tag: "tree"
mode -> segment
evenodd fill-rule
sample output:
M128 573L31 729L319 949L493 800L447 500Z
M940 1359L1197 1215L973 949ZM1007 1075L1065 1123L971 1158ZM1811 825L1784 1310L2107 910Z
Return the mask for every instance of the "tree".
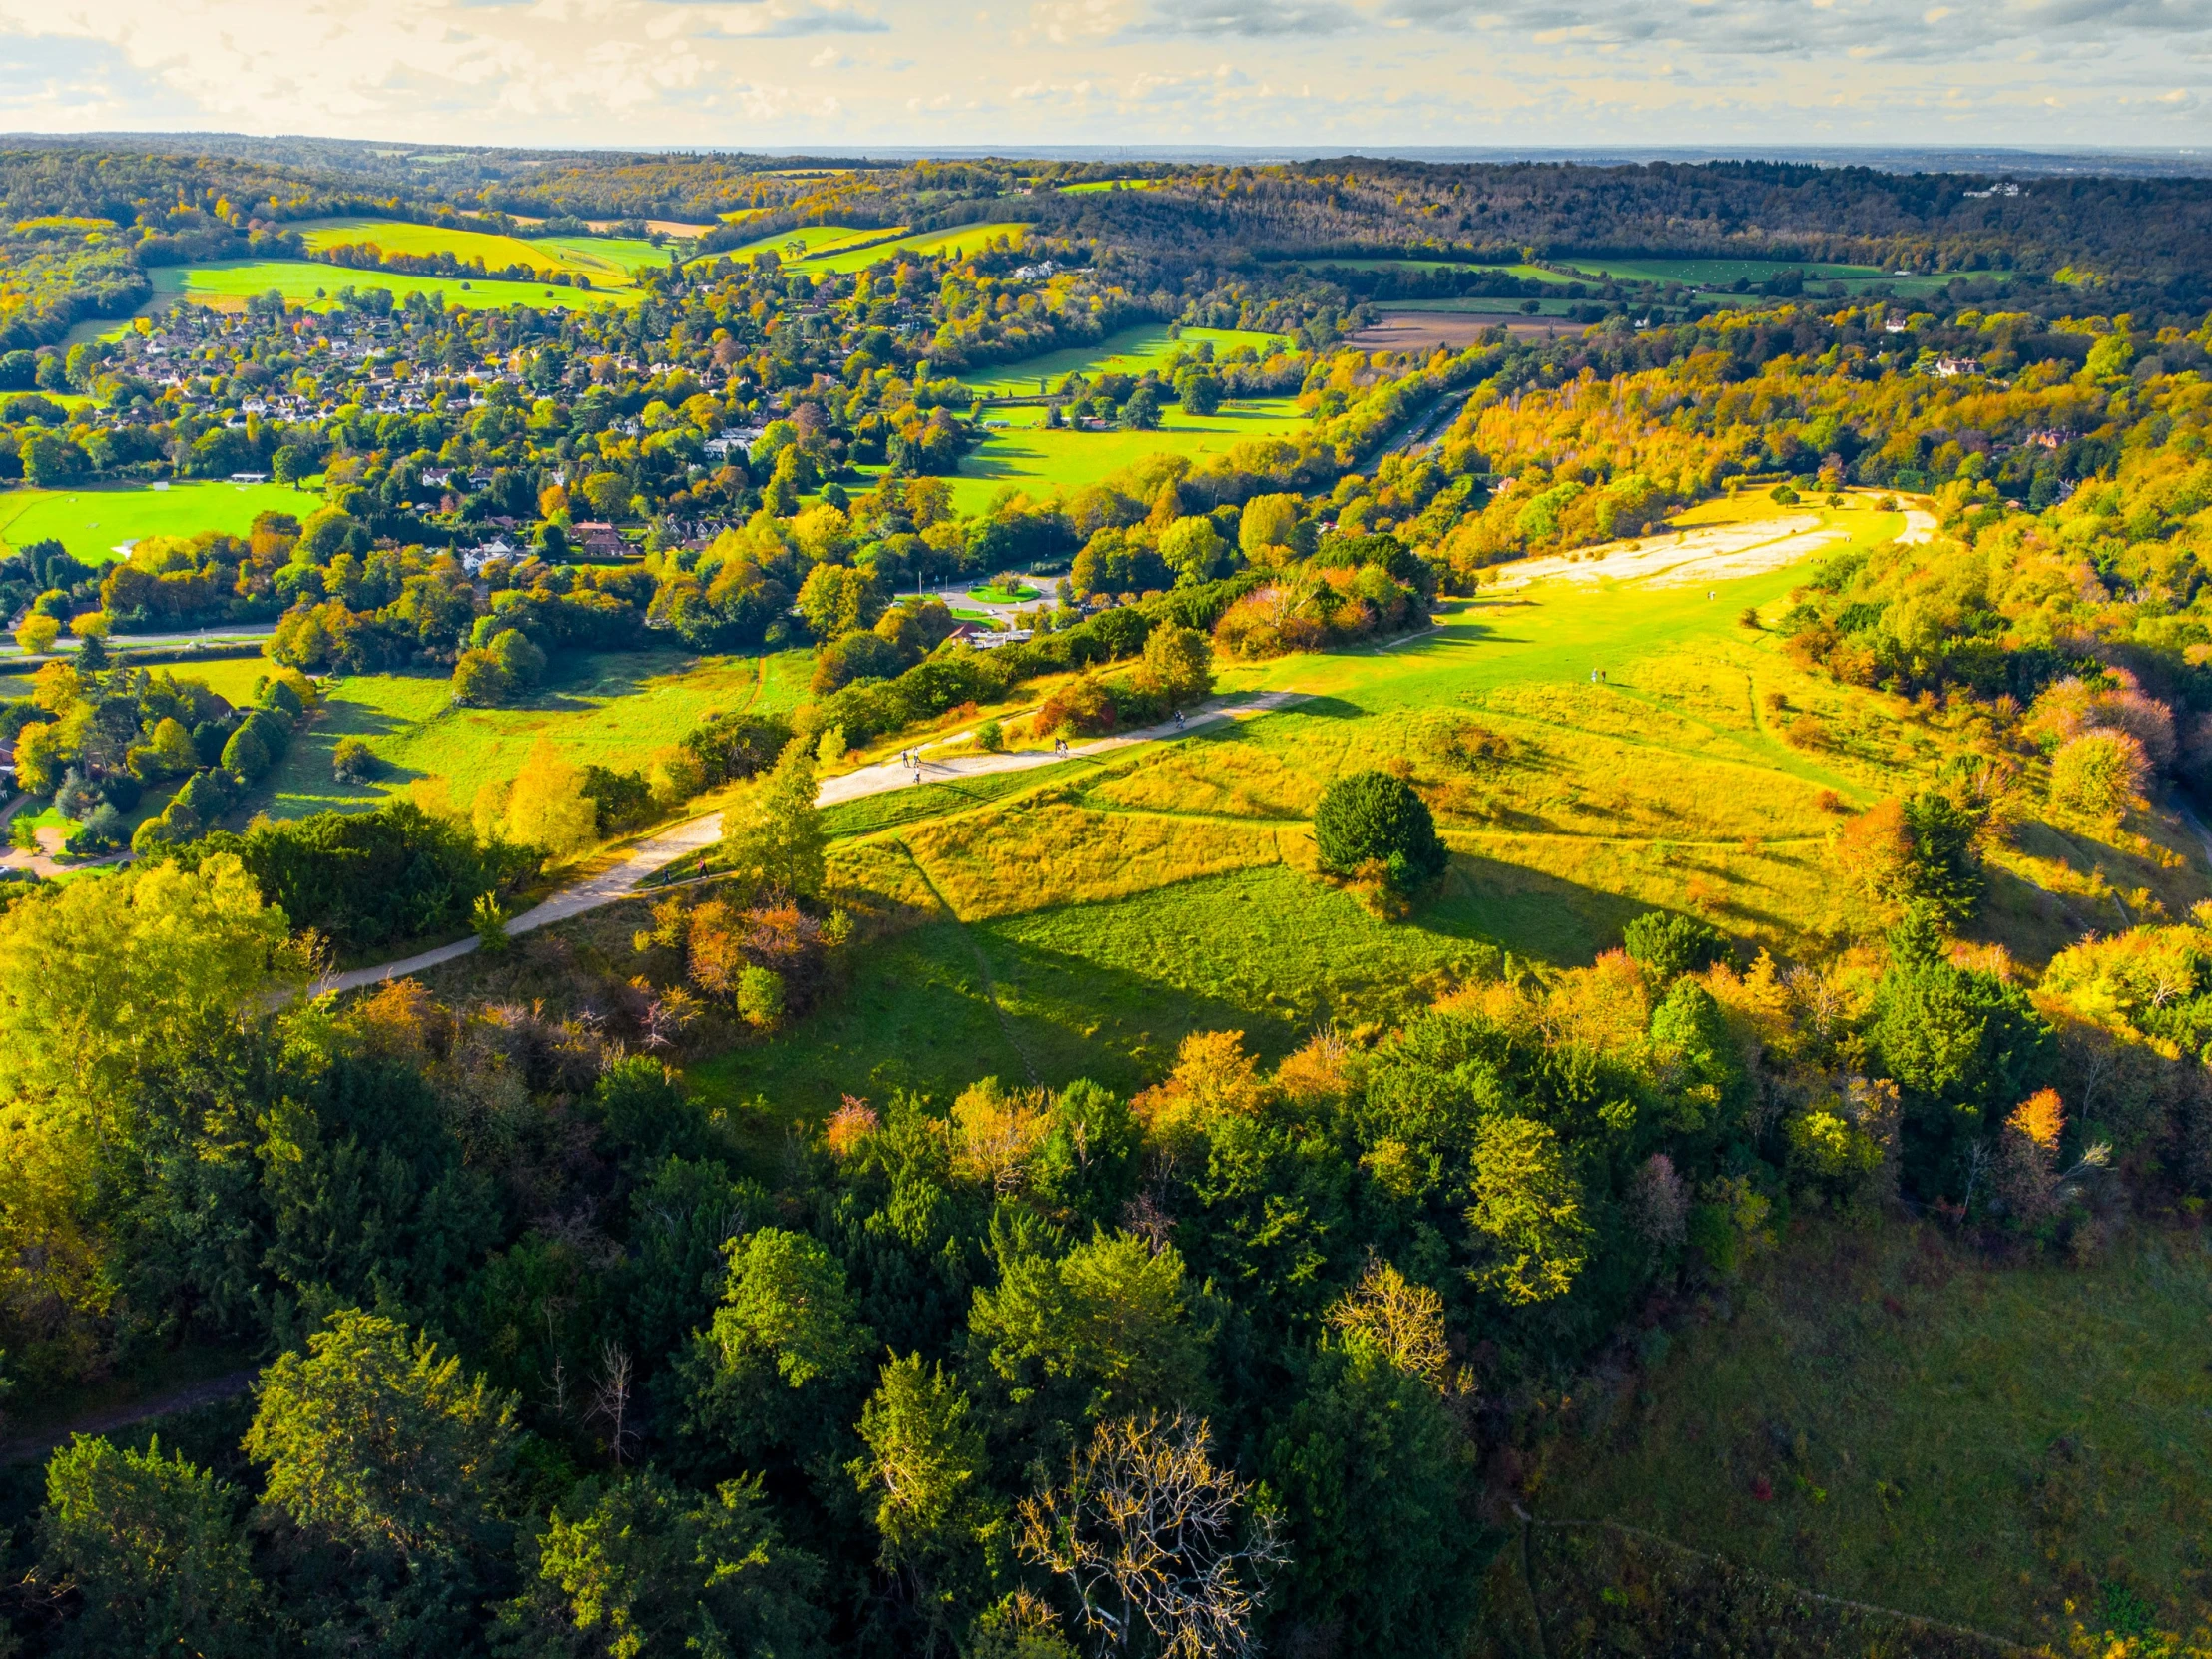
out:
M949 1606L981 1586L975 1554L979 1533L991 1523L992 1508L986 1482L989 1468L983 1437L964 1389L939 1367L925 1368L919 1353L902 1359L894 1356L882 1368L877 1388L862 1411L858 1429L867 1453L847 1464L847 1471L871 1506L870 1518L881 1540L880 1564L907 1574L922 1617L934 1627L947 1622Z
M1148 687L1176 708L1208 697L1213 687L1212 649L1209 639L1197 630L1172 626L1159 626L1146 635L1141 675Z
M254 1577L250 1551L237 1519L237 1497L231 1488L180 1456L164 1457L158 1436L143 1453L117 1448L107 1439L78 1435L51 1456L46 1473L47 1502L39 1526L45 1566L56 1586L77 1589L83 1609L64 1634L63 1651L93 1655L193 1653L220 1659L262 1650L263 1588Z
M1211 1460L1209 1425L1180 1413L1164 1422L1156 1415L1101 1423L1071 1462L1067 1483L1021 1501L1015 1547L1022 1558L1064 1578L1084 1627L1098 1634L1110 1649L1141 1653L1147 1635L1164 1659L1197 1659L1249 1652L1263 1597L1260 1575L1284 1557L1272 1511L1253 1505L1251 1488Z
M1211 1332L1193 1317L1192 1298L1181 1256L1171 1245L1156 1250L1133 1234L1099 1232L1058 1258L1027 1250L1012 1251L1001 1263L999 1285L975 1294L969 1322L972 1351L1006 1387L1066 1422L1107 1412L1199 1404L1207 1389L1205 1367Z
M384 1316L341 1308L307 1341L308 1352L280 1354L260 1379L258 1410L243 1445L250 1456L267 1466L266 1497L301 1527L359 1547L387 1549L407 1561L465 1555L489 1544L506 1510L507 1484L517 1436L513 1403L464 1372L457 1357L441 1357L434 1343Z
M54 618L33 613L27 616L17 628L14 637L18 648L27 655L36 656L43 655L52 650L61 633L61 624Z
M1490 1551L1472 1511L1478 1494L1472 1446L1425 1378L1398 1366L1383 1347L1359 1330L1349 1330L1314 1353L1302 1395L1269 1434L1263 1462L1270 1496L1283 1507L1288 1563L1273 1590L1280 1617L1308 1630L1337 1630L1342 1652L1453 1653L1463 1651L1479 1602L1480 1570Z
M505 819L508 837L524 844L541 847L555 856L569 855L591 844L597 835L596 804L583 793L584 774L563 758L548 739L541 737L534 743L514 781L507 800Z
M1255 496L1246 502L1240 514L1238 541L1247 561L1258 563L1282 558L1292 549L1294 537L1303 514L1303 500L1295 495L1278 493Z
M530 1584L501 1616L505 1650L534 1659L571 1659L584 1654L612 1659L677 1652L800 1659L821 1649L822 1620L808 1598L822 1575L819 1561L782 1543L756 1479L724 1482L711 1493L692 1497L649 1468L615 1480L586 1479L571 1490L522 1554Z
M801 587L797 605L817 640L828 644L853 631L871 626L883 607L871 570L824 563L815 565Z
M1315 814L1315 831L1323 867L1349 876L1372 864L1382 864L1385 879L1396 891L1409 891L1441 875L1448 861L1448 850L1436 833L1428 808L1406 782L1385 772L1366 771L1339 778L1326 789Z
M1228 550L1228 545L1215 530L1210 519L1202 517L1184 517L1174 521L1162 533L1159 542L1159 555L1176 574L1178 586L1190 586L1210 580Z
M1720 933L1695 917L1662 911L1649 911L1632 919L1623 930L1623 945L1627 955L1645 969L1657 986L1665 986L1683 974L1703 970L1727 953L1727 941Z
M722 853L726 865L757 888L806 898L819 895L828 877L824 854L827 840L816 800L818 792L813 751L805 739L795 737L788 743L771 774L725 812Z
M2065 744L2052 760L2048 790L2051 803L2099 819L2115 819L2140 804L2153 769L2142 742L2131 733L2099 730L2086 733Z
M1472 1189L1476 1201L1465 1217L1488 1259L1474 1274L1475 1281L1510 1304L1521 1305L1556 1299L1568 1293L1587 1260L1591 1230L1582 1215L1582 1191L1555 1133L1549 1126L1522 1117L1498 1116L1484 1123L1475 1140Z

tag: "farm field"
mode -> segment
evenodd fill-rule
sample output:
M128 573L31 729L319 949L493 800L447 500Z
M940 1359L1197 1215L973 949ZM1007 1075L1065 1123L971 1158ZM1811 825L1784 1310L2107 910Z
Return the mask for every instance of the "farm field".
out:
M2136 1231L2096 1262L1995 1265L1931 1228L1814 1224L1690 1315L1672 1341L1647 1342L1648 1366L1576 1393L1575 1410L1553 1447L1533 1504L1539 1520L1611 1518L1822 1591L2038 1643L2063 1636L2068 1603L2086 1619L2124 1597L2161 1629L2195 1629L2212 1611L2200 1558L2212 1472L2203 1425L2212 1403L2202 1333L2212 1294L2212 1254L2201 1231Z
M1292 263L1307 269L1334 268L1359 271L1397 270L1475 272L1560 285L1570 284L1582 278L1546 267L1526 264L1507 266L1484 265L1469 261L1370 258L1344 258L1340 259L1304 259Z
M1161 367L1178 348L1187 348L1201 341L1211 341L1218 355L1239 346L1263 347L1280 336L1254 331L1189 327L1172 336L1165 324L1146 324L1117 331L1090 345L1072 347L1012 363L988 366L958 376L982 397L1036 395L1039 380L1052 384L1070 373L1118 372L1135 375Z
M578 309L600 304L636 302L635 289L580 289L502 280L411 276L377 271L359 271L302 261L233 261L157 269L152 275L156 297L144 309L157 310L180 298L222 309L241 309L249 297L274 289L287 300L314 309L328 309L340 287L386 289L401 298L416 291L439 296L447 306L470 309L523 305L538 308Z
M1159 430L1090 432L1044 428L1042 407L1007 408L992 417L1009 421L1007 428L989 431L982 445L963 458L959 475L950 480L954 507L963 513L983 509L1000 488L1011 485L1043 496L1057 486L1082 488L1156 453L1179 453L1196 459L1222 453L1238 442L1291 432L1306 422L1293 399L1285 397L1226 404L1214 416L1192 416L1173 405L1164 411Z
M1955 746L1945 730L1902 700L1801 673L1740 611L1780 604L1810 556L1890 540L1905 520L1861 506L1793 517L1816 526L1795 539L1762 538L1777 512L1764 502L1718 502L1682 517L1776 549L1771 569L1732 554L1729 576L1650 570L1634 578L1542 579L1511 593L1448 604L1435 631L1388 647L1221 666L1220 689L1303 693L1296 706L975 800L956 791L902 805L896 818L841 817L832 861L845 880L905 903L921 921L868 955L849 994L772 1042L719 1057L693 1073L711 1091L741 1100L772 1085L781 1110L806 1116L833 1107L841 1089L955 1088L984 1069L1056 1085L1085 1074L1120 1087L1156 1076L1188 1030L1240 1029L1263 1055L1282 1055L1318 1026L1384 1023L1500 950L1558 964L1586 963L1618 942L1624 922L1652 907L1699 912L1750 947L1802 952L1843 919L1825 844L1844 815L1933 776ZM1441 892L1400 925L1383 924L1314 875L1309 814L1336 774L1399 761L1412 770L1455 856ZM2207 892L2203 871L2115 845L2026 837L1995 866L1984 934L2037 961L2084 928L2125 925L2110 889L2147 888L2176 915ZM1471 722L1500 740L1505 759L1471 773L1440 761L1442 732ZM1808 716L1826 732L1822 748L1793 746L1778 727Z
M809 664L804 653L738 658L692 658L664 652L557 655L539 696L509 708L456 710L444 675L355 675L338 680L321 715L296 738L287 756L244 810L285 819L321 811L366 808L426 781L443 780L450 799L464 809L483 783L514 776L536 739L546 736L574 764L640 770L658 747L674 743L708 713L790 708L804 696ZM243 702L269 666L258 658L193 665L177 672L206 682L226 697ZM339 739L361 736L383 765L377 777L363 785L338 783L333 776L332 752Z
M1161 188L1163 181L1146 179L1087 181L1058 187L1061 193L1069 195L1104 193L1125 190L1153 190Z
M65 490L44 490L21 485L0 494L0 549L18 550L43 539L59 539L72 556L90 565L119 558L118 547L150 534L193 535L209 529L243 536L261 511L280 511L304 517L322 504L319 493L274 484L240 485L222 481L177 482L164 491L144 486L89 486Z
M644 240L572 236L523 238L390 220L350 218L302 222L296 227L309 248L318 251L336 246L372 243L385 253L426 254L449 252L462 259L482 258L493 269L519 263L533 268L581 273L591 277L595 285L630 286L636 266L665 264L667 253Z
M895 229L868 230L833 226L808 226L773 235L708 258L718 259L727 257L741 263L762 252L772 252L789 261L788 246L795 241L804 244L807 252L796 262L802 269L839 274L855 273L902 252L936 256L950 249L974 251L1001 234L1017 240L1029 228L1022 222L1005 221L959 226L951 229L902 235Z

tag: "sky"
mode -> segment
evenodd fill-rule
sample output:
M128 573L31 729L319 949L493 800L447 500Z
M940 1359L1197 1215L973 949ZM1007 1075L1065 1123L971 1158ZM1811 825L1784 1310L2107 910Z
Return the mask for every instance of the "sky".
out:
M1315 154L1391 146L2013 145L2212 149L2212 0L0 0L0 129L26 131L214 130L495 145L685 146L1191 145L1311 146Z

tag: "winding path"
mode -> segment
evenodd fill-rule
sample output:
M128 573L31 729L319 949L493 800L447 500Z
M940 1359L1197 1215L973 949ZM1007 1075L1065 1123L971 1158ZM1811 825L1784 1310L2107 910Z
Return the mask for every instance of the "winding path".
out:
M957 756L903 765L891 760L827 779L820 788L817 806L828 807L913 786L917 771L924 783L1046 767L1066 758L1092 757L1141 744L1169 740L1210 724L1279 709L1304 700L1304 693L1280 691L1216 698L1195 708L1179 726L1173 720L1073 747L1065 757L1046 749ZM534 930L636 895L647 878L687 855L714 844L722 835L722 815L718 811L683 823L636 844L625 859L560 890L505 924L509 935ZM403 959L325 976L314 987L317 992L343 992L425 971L477 950L480 940L468 937ZM936 741L946 744L971 735L962 731Z

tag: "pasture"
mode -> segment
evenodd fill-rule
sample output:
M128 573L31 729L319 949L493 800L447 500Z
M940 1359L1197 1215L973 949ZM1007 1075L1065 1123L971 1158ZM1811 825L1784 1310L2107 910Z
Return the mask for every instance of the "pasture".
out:
M353 218L302 222L297 228L308 248L317 251L345 245L375 244L383 253L421 255L448 253L465 260L482 259L492 270L518 264L537 270L563 271L588 276L595 286L624 287L632 285L635 267L665 265L668 253L643 240L574 236L523 238L390 220Z
M1011 485L1041 497L1061 486L1074 490L1099 481L1158 452L1179 453L1198 461L1222 454L1238 442L1294 432L1306 422L1293 400L1285 397L1226 404L1213 416L1192 416L1173 404L1163 411L1161 428L1153 431L1082 431L1045 428L1042 407L1006 408L993 416L1010 422L1007 428L988 431L984 442L962 459L960 473L950 480L955 510L966 513L983 509L1000 489Z
M255 295L274 290L288 302L319 310L332 307L339 288L384 289L402 300L415 291L436 296L449 308L478 309L522 305L540 309L578 309L612 303L635 303L640 294L633 287L580 289L506 280L416 276L377 271L360 271L303 261L226 261L192 266L159 268L151 276L156 297L144 308L152 312L180 300L238 311Z
M1107 193L1122 191L1147 191L1161 188L1165 181L1149 179L1131 179L1127 180L1096 180L1058 186L1060 194L1073 195Z
M1304 259L1292 263L1307 269L1335 268L1345 270L1372 272L1392 270L1474 272L1511 277L1517 280L1566 285L1584 278L1543 266L1520 264L1505 266L1487 265L1469 261L1372 258L1346 258L1342 259Z
M904 253L933 258L951 252L976 252L1001 235L1018 243L1029 227L1024 223L1005 221L960 226L945 230L906 234L901 227L872 230L832 226L809 226L767 236L712 258L728 257L741 263L763 252L773 252L794 269L844 275L860 271ZM805 251L794 259L789 249L797 242Z
M24 484L0 494L0 550L19 550L44 539L59 539L72 556L88 564L106 563L120 556L118 548L148 535L191 535L210 530L243 536L261 511L286 512L303 518L323 504L319 493L273 484L240 485L222 481L176 482L165 489L122 485L85 486L72 489L38 489Z
M243 810L286 819L320 811L366 808L420 785L442 783L451 802L465 809L483 783L513 777L537 739L547 737L573 764L642 770L656 748L675 743L708 713L788 709L804 697L810 664L804 652L761 657L692 657L671 653L558 653L538 694L510 708L453 708L445 675L385 674L340 677L317 718L295 739L287 756ZM256 658L194 665L176 671L243 702L270 665ZM381 763L377 776L362 785L336 782L331 752L348 735L363 738Z
M1212 342L1218 356L1241 345L1259 349L1281 337L1256 331L1186 327L1174 336L1164 324L1144 324L1116 331L1091 344L1071 347L1011 363L987 366L962 373L959 378L983 398L1039 395L1040 381L1047 390L1071 372L1092 377L1109 371L1139 376L1148 370L1163 370L1170 355L1204 341Z

